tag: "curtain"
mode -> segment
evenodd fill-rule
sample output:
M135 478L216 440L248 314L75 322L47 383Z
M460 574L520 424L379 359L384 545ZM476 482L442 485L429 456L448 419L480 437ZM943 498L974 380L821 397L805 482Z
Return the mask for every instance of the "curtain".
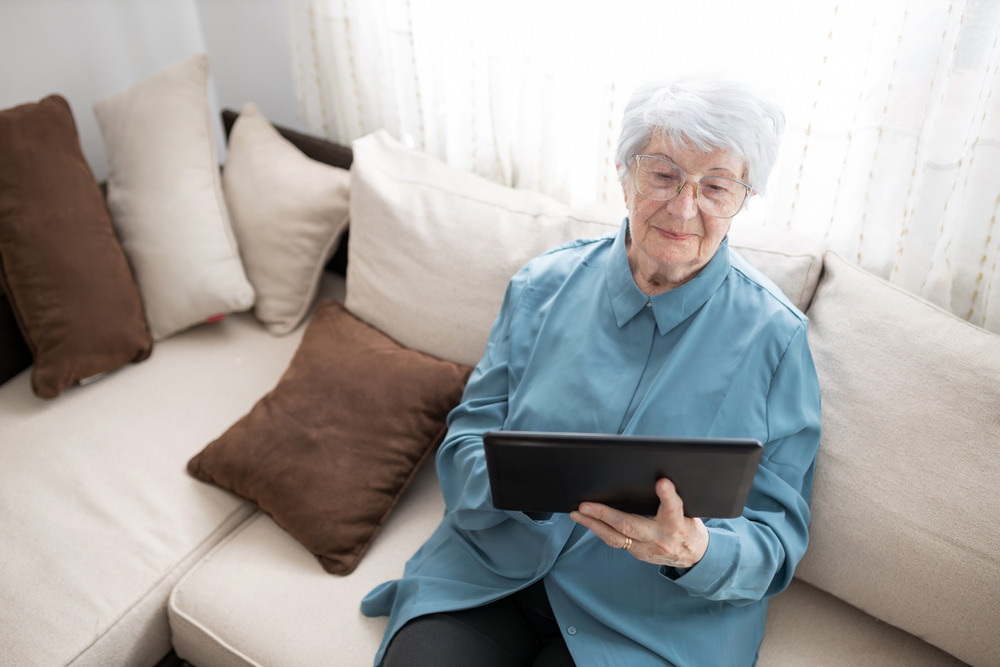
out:
M643 0L508 0L490 4L461 0L285 0L300 115L313 132L344 144L382 127L408 145L507 186L537 190L572 205L624 208L613 159L623 107L634 88L647 79L724 70L775 90L785 105L788 127L766 199L758 196L733 224L784 229L820 241L867 270L982 327L1000 333L1000 224L1000 4L994 0L872 0L749 3L726 0L704 3Z

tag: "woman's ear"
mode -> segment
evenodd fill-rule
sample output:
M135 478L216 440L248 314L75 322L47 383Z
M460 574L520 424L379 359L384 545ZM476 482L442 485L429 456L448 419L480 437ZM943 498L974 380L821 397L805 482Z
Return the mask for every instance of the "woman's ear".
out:
M628 178L627 174L625 179L619 181L622 187L626 209L629 205L629 193L627 185ZM615 163L616 168L616 172L620 173L620 163Z

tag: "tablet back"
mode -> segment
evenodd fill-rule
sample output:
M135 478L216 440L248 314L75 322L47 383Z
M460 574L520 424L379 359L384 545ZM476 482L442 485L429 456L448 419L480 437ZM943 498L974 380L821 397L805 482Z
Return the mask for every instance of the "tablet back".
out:
M739 439L669 438L591 434L494 431L483 435L493 504L497 509L538 512L570 512L586 501L599 502L627 512L649 516L656 514L660 503L654 488L656 481L665 476L673 482L685 506L685 515L704 518L734 518L741 514L764 447L759 441Z

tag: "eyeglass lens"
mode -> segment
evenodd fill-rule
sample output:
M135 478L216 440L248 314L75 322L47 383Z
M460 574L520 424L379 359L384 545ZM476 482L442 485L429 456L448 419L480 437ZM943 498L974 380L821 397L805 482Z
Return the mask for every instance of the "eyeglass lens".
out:
M660 201L666 201L677 195L686 182L687 175L681 168L666 160L650 156L637 156L637 166L636 189L647 198ZM747 196L747 188L739 182L726 178L707 176L698 181L697 194L697 203L705 213L713 217L727 218L737 215Z

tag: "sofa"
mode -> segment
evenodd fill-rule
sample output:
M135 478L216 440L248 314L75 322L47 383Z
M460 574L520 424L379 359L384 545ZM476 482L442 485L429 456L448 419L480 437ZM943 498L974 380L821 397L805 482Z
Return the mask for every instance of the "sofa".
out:
M236 458L256 427L225 438L298 378L310 364L304 348L328 343L313 336L320 313L350 311L365 328L360 337L383 335L403 348L468 369L481 353L507 278L532 255L570 239L614 230L622 210L581 210L456 169L396 142L383 130L358 140L351 150L280 128L268 146L302 160L349 170L349 234L327 228L298 322L275 325L241 301L226 315L155 338L152 354L44 399L34 395L32 351L12 298L0 297L0 453L0 666L173 665L181 659L199 667L371 664L387 619L361 616L359 601L375 585L401 575L405 562L436 527L444 508L433 465L433 450L442 434L431 427L394 481L359 545L324 556L275 505L229 481L218 471L196 475L194 462L225 440ZM771 600L759 667L1000 665L1000 528L1000 338L868 274L822 246L773 227L744 228L736 218L729 245L779 286L810 319L809 340L822 387L823 431L811 504L810 546L789 588ZM366 471L358 468L336 479L363 497ZM274 170L286 158L265 152L257 167ZM381 398L350 387L366 410ZM234 226L239 205L223 187ZM227 131L239 126L236 112L226 111ZM331 486L312 498L343 492ZM273 240L255 249L266 257ZM237 161L233 144L225 170ZM288 189L311 179L297 175ZM107 197L116 192L113 168Z

